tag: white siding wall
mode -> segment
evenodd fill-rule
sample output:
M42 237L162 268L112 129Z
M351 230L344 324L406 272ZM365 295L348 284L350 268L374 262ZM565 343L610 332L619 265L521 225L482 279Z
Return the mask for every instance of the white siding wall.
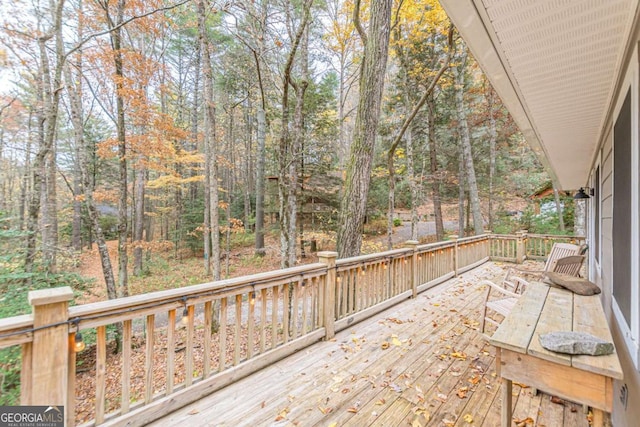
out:
M601 191L601 239L602 251L600 269L594 269L596 276L591 279L600 285L603 291L601 296L605 312L611 327L616 347L624 372L624 380L614 382L613 410L612 419L613 425L617 427L628 427L640 425L640 374L632 359L617 319L612 310L613 230L613 175L614 171L613 158L613 137L612 126L617 117L612 117L606 127L608 130L600 145ZM632 92L632 96L639 97L638 91ZM626 88L619 96L625 97L626 93ZM597 237L591 235L592 239Z

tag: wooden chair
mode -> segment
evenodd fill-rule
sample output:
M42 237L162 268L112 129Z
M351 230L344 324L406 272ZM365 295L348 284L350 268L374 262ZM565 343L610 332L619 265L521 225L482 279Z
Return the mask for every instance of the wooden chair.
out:
M510 281L504 281L502 287L488 280L483 280L478 284L487 286L482 316L480 324L480 330L484 335L486 323L488 322L497 326L501 323L491 318L489 310L499 314L504 317L508 315L528 284L525 280L514 276Z
M581 255L580 253L582 249L581 247L573 244L563 243L555 243L552 248L546 261L543 270L529 270L513 267L508 270L505 280L510 280L512 274L523 276L530 276L535 279L540 280L546 272L556 271L556 265L561 258L569 257L577 255Z
M558 260L554 268L553 272L560 273L576 277L579 277L579 274L585 259L585 255L574 255L565 257Z

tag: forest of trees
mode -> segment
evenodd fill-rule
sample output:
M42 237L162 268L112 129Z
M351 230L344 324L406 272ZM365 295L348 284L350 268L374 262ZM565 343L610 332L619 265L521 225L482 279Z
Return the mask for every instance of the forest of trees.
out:
M427 220L435 221L438 239L445 238L443 204L458 204L459 235L494 229L507 201L528 195L547 178L437 0L226 0L33 0L0 4L0 235L2 275L28 282L35 272L56 275L64 269L59 260L62 252L78 253L93 244L98 246L109 299L128 295L128 274L142 274L147 251L168 244L177 252L186 248L204 259L203 268L214 281L221 277L221 254L231 233L250 233L258 256L264 253L266 232L278 234L282 268L295 265L307 233L318 230L333 234L340 257L360 254L364 221L385 220L390 236L398 208L410 211L414 240L421 209L428 211ZM117 263L111 264L106 241L118 240Z

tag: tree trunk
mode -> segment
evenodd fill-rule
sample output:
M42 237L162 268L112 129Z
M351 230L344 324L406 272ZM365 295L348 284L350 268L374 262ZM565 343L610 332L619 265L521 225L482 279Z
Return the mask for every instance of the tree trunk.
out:
M256 173L256 205L255 228L255 254L261 256L265 256L264 239L264 204L265 182L265 162L266 150L265 146L266 132L266 126L265 111L262 103L258 106L257 117L257 150Z
M42 238L43 260L47 272L56 272L58 237L57 204L56 195L56 159L55 146L60 94L60 88L62 84L62 69L64 61L64 48L62 36L62 16L64 1L60 0L56 3L52 3L50 11L53 24L48 33L40 36L37 40L40 63L39 87L42 105L41 129L42 135L37 159L39 188L34 185L34 197L41 197L41 201L33 204L32 208L37 208L36 203L42 211L42 220L40 226ZM46 42L53 38L55 43L55 60L53 70L51 67ZM27 256L31 269L35 252L35 242L31 241L28 245ZM37 210L31 213L32 228L36 225L38 214ZM32 234L36 230L29 230Z
M82 203L80 199L82 192L82 174L79 162L79 152L82 148L77 144L83 142L76 139L75 158L75 162L73 174L73 208L72 231L72 247L77 251L81 251L82 247Z
M215 130L214 76L212 66L211 52L212 46L207 34L206 22L207 14L206 2L202 0L197 1L199 37L201 45L204 86L205 120L205 146L208 152L205 160L208 164L207 184L209 189L209 203L205 207L209 212L210 228L205 230L205 234L209 234L211 242L211 251L209 261L211 265L211 270L214 280L220 280L220 239L218 203L219 204L218 188L217 145Z
M366 210L373 154L380 112L388 52L392 0L382 0L374 2L370 5L370 17L368 33L366 36L360 24L360 0L356 0L356 6L354 12L354 21L364 45L364 55L360 72L360 93L355 122L354 135L347 164L346 179L341 198L341 205L338 222L337 243L339 257L354 257L360 253L362 241L362 231Z
M117 0L115 21L111 15L108 2L103 5L106 20L114 30L109 33L113 57L115 73L114 78L116 91L115 95L116 105L116 136L118 144L118 169L119 173L118 190L118 261L118 297L128 296L128 256L127 252L128 226L128 216L127 212L128 196L127 150L126 137L125 107L123 94L124 90L124 69L122 47L122 26L124 19L125 0Z
M467 54L465 50L459 65L457 67L455 94L461 141L463 156L465 163L466 175L470 200L470 205L473 217L475 235L483 234L484 226L481 211L476 177L473 160L471 147L471 143L463 96L464 92L464 71Z
M262 0L261 5L260 22L259 20L260 32L258 51L253 52L258 80L260 95L260 101L257 107L257 133L256 137L257 141L256 166L256 199L255 232L255 255L260 256L265 256L264 239L264 204L265 188L266 134L266 119L265 115L266 105L266 100L260 62L264 48L264 43L266 31L267 7L268 5L266 0Z
M134 188L135 196L135 211L133 229L133 235L134 247L133 251L134 263L134 275L138 276L142 274L143 268L143 249L142 247L144 231L144 215L145 205L144 201L145 197L145 183L146 171L144 165L144 158L141 154L138 159L138 163L136 169L135 184Z
M302 12L302 19L296 32L283 73L282 118L282 127L279 145L278 157L279 175L278 187L279 199L281 258L281 268L293 267L296 263L296 234L298 166L302 136L301 132L304 102L304 94L309 81L303 80L297 84L293 80L292 72L297 51L301 43L306 44L308 40L304 37L310 17L310 10L314 0L305 0ZM290 117L289 90L290 85L295 90L296 98L296 104L294 108L294 134L292 138L289 128Z
M94 151L91 142L84 139L82 99L82 51L78 49L75 67L78 76L77 80L73 78L70 65L66 64L64 68L66 84L66 89L69 95L69 102L71 122L73 129L73 134L77 152L77 165L80 177L80 183L84 197L84 203L87 208L90 226L96 239L108 298L113 299L117 298L116 283L107 246L99 222L99 215L93 198L94 184L89 170L90 160L89 153ZM78 2L78 16L83 17L82 3ZM82 24L78 29L78 39L82 39Z
M410 201L411 215L411 240L418 241L418 217L417 208L419 203L418 196L418 189L417 180L415 174L414 157L413 132L409 128L406 136L407 158L407 176L411 197Z
M459 164L458 162L459 169L458 171L459 177L458 212L458 234L459 238L465 237L466 232L465 221L465 202L466 198L465 189L467 181L466 176L465 165L464 152L460 144L459 153Z
M557 216L558 214L559 225L560 231L564 232L565 230L565 226L564 222L562 204L560 200L559 193L555 184L553 186L554 198L556 206Z
M427 134L429 151L431 184L431 191L437 240L440 241L444 239L444 226L442 213L440 187L440 176L438 168L436 139L435 130L435 102L433 96L430 96L428 100L428 125Z
M489 140L490 156L489 179L488 217L489 226L489 230L493 231L494 223L494 183L496 171L496 153L497 133L494 107L495 105L495 92L488 82L486 83L489 85L487 98L489 118L489 134L490 138Z

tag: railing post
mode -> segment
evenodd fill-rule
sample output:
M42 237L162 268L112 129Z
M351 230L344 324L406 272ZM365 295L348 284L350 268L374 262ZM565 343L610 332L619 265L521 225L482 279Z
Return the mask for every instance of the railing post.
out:
M454 240L454 242L453 261L454 277L458 277L459 254L459 251L458 238L456 237L452 239Z
M525 242L525 238L527 231L523 230L516 232L516 264L521 264L524 262L524 258L526 253Z
M490 230L484 230L484 234L486 235L486 240L485 242L487 250L486 249L487 258L488 256L490 261L491 259L492 255L491 253L493 235L492 237L492 231Z
M335 301L336 279L337 274L336 269L336 259L338 255L337 252L325 251L317 253L319 262L327 265L327 270L324 293L324 304L323 309L325 333L325 340L331 340L335 335Z
M24 398L31 405L62 406L67 403L67 393L69 353L71 349L69 342L68 311L68 303L73 297L73 291L69 286L57 288L30 291L28 295L29 302L32 307L34 332L33 337L31 365L31 376L28 383L21 385Z
M417 247L419 244L419 242L414 240L409 240L404 243L406 247L412 250L411 271L410 279L411 283L412 294L412 298L416 298L417 296L418 276L417 278L418 266L418 256Z

